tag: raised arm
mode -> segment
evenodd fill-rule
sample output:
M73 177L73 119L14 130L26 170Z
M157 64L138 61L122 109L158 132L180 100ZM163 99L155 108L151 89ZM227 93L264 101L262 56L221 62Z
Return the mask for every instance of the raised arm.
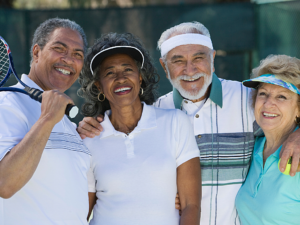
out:
M42 154L52 130L56 123L57 123L63 118L67 104L73 104L72 100L64 94L57 91L47 91L43 93L43 99L41 107L41 116L24 137L23 139L8 152L0 162L0 197L5 198L9 198L22 188L31 178L35 171L39 163ZM9 127L6 128L9 132ZM1 122L5 124L5 121ZM1 145L1 138L0 143Z
M177 184L180 201L181 207L181 214L180 225L199 225L200 221L202 188L201 183L201 174L200 161L198 157L190 160L180 165L177 169Z

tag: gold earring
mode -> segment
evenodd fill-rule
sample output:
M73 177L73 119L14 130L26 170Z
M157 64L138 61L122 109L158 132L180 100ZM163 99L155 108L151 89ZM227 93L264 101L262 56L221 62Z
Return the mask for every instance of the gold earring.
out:
M143 95L143 88L141 86L140 90L141 88L141 95Z
M295 118L295 122L297 125L300 124L300 118L296 116Z
M104 93L100 92L98 95L98 99L101 103L102 102L105 100L105 96ZM100 97L101 93L103 95L103 99L101 101Z

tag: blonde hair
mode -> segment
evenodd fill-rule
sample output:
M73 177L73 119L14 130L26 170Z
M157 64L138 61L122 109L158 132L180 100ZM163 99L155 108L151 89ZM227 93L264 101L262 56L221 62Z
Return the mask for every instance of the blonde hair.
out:
M299 89L300 89L300 60L294 57L289 56L285 55L269 55L268 57L260 61L260 65L252 70L251 78L254 78L260 76L264 74L271 74L276 75L277 78L290 83L294 85ZM257 96L258 88L254 91L253 90L252 99L252 105L254 109L256 97ZM298 106L300 110L300 96L298 96Z

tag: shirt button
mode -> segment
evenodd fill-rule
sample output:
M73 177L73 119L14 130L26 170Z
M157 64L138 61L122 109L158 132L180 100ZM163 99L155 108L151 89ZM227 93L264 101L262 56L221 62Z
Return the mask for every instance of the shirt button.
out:
M189 102L186 100L183 101L187 104Z
M199 118L199 115L197 114L194 116L197 118Z
M203 135L198 135L198 138L201 138L202 136Z

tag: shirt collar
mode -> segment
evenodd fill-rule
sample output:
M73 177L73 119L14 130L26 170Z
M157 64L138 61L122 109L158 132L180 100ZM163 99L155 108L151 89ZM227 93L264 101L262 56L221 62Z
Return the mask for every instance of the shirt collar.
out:
M218 78L214 72L213 75L211 87L209 97L211 100L222 108L223 101L222 96L222 87L221 82ZM173 88L173 100L175 108L180 109L182 104L183 98L180 94L178 90L175 88Z
M146 104L143 101L143 109L141 118L138 123L137 125L131 133L133 134L136 133L140 132L145 129L149 129L153 128L157 126L155 108ZM111 123L109 116L111 114L111 110L107 110L104 115L104 119L102 123L101 124L103 128L103 132L101 132L100 137L100 139L113 135L117 136L118 135L122 135L123 133L116 130L115 129Z
M25 83L25 84L31 88L35 88L40 90L43 91L43 89L39 87L36 83L29 78L28 75L24 74L22 74L21 79L21 81Z

